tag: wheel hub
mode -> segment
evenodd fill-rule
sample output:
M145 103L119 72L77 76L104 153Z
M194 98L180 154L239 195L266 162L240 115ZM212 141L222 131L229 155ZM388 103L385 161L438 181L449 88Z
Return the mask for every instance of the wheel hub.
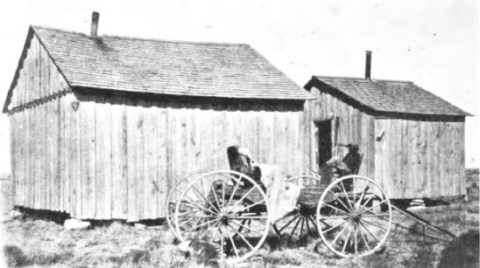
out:
M229 219L230 218L226 215L220 215L220 222L225 225L228 225Z
M359 213L353 213L350 218L351 218L351 220L357 223L359 222L361 218L361 214Z

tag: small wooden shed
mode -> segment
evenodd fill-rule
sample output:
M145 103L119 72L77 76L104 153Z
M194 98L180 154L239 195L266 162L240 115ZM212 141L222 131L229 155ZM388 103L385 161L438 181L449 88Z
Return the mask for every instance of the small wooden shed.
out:
M11 119L11 154L15 193L15 205L33 209L66 212L79 219L124 219L130 221L165 217L164 206L168 192L179 177L193 171L203 170L228 169L226 148L236 143L249 148L259 161L281 165L287 173L302 173L312 164L311 121L304 113L305 100L312 96L288 78L247 44L229 44L163 41L102 35L97 37L95 24L91 35L41 27L30 27L21 57L3 109Z
M469 114L409 81L371 80L368 62L366 78L334 77L313 76L304 87L316 96L316 100L311 103L309 109L317 128L316 135L318 144L317 165L321 165L331 156L336 142L341 144L358 143L363 159L359 174L373 178L383 186L391 198L405 199L412 198L428 198L461 196L465 194L465 176L464 143L465 119Z

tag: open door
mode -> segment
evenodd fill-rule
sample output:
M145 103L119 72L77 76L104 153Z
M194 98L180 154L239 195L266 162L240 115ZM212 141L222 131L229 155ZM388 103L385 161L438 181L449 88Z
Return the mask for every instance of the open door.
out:
M315 122L316 125L318 129L318 161L319 167L320 167L326 163L324 162L326 162L332 158L332 120L325 120L323 121L319 121Z

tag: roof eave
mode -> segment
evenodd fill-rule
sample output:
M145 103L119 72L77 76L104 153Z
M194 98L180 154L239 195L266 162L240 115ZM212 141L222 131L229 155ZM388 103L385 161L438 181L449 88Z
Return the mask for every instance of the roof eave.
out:
M374 116L379 115L392 115L390 116L399 115L420 116L425 117L448 117L450 118L459 117L474 116L472 114L468 113L457 107L442 99L442 100L455 107L460 113L455 114L437 113L438 114L415 113L407 113L403 112L378 110L354 98L335 87L328 84L319 79L321 77L313 75L311 79L305 84L304 88L309 91L314 86L320 90L322 89L330 89L333 93L338 95L342 97L346 102L350 102L350 104L357 105L362 108L364 108L365 112L369 113ZM400 81L403 82L414 83L410 81ZM349 79L354 79L353 77Z
M230 99L242 99L263 100L267 100L276 101L274 100L283 101L301 101L303 102L309 100L315 99L315 97L310 95L302 97L285 97L281 98L277 97L274 98L270 97L257 96L237 97L228 96L210 95L180 94L176 94L157 92L149 90L134 89L128 90L123 89L107 88L95 87L78 85L74 84L70 84L70 88L75 91L85 90L90 91L97 90L114 92L118 93L135 94L146 94L170 96L181 97L215 98Z

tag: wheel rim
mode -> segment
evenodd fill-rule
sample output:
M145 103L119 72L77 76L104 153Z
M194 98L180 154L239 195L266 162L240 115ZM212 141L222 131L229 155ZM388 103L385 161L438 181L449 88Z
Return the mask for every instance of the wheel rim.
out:
M201 175L202 174L207 173L207 171L201 170L202 171L197 171L188 174L180 178L174 185L170 191L167 197L167 201L165 206L166 210L166 220L169 228L177 238L179 237L176 232L176 229L174 217L176 205L183 191L188 185L192 177Z
M336 254L343 257L356 256L364 256L369 255L379 250L386 240L390 231L392 218L392 210L390 201L385 193L377 183L371 179L362 176L352 175L340 178L333 182L324 190L317 206L317 222L320 236L328 248Z
M315 234L319 233L315 219L315 204L298 204L296 210L289 213L280 219L273 223L273 229L281 238L286 238L289 243L293 239L300 239L307 235ZM299 175L287 179L287 182L293 183L301 187L318 187L320 184L320 178L308 175Z
M266 195L260 186L247 176L233 171L217 171L204 174L192 182L183 192L176 206L175 213L175 221L176 231L181 241L206 242L214 245L218 248L220 257L224 258L229 254L228 261L239 262L248 258L262 245L268 233L270 224L268 204ZM247 188L241 187L241 182L248 182L253 187Z

